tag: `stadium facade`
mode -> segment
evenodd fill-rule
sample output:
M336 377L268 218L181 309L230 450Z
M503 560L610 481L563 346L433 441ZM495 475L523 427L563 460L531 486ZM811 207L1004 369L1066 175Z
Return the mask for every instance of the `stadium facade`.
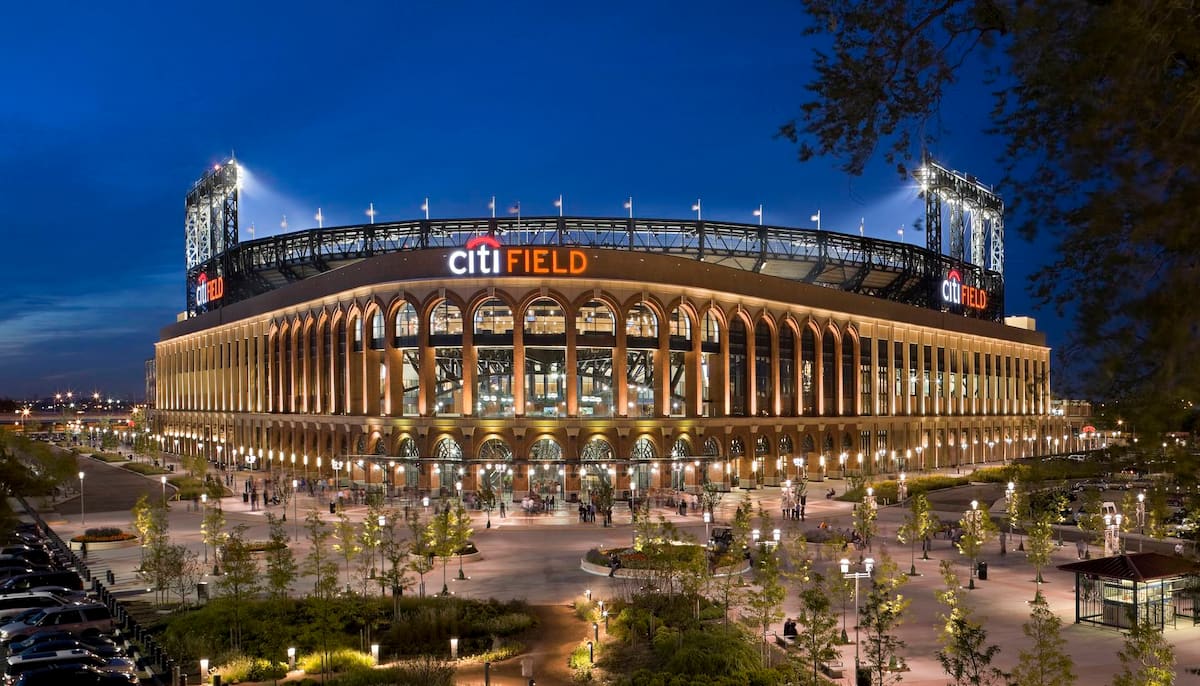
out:
M999 274L919 246L817 230L680 220L545 217L518 219L431 220L317 229L231 244L189 263L188 313L162 331L155 353L155 424L169 450L200 451L220 461L353 479L361 483L442 494L475 490L485 478L509 491L568 496L607 480L619 489L695 488L706 481L729 487L778 484L788 480L921 470L1064 450L1073 438L1050 413L1050 349L1028 319L1003 319L1003 280Z

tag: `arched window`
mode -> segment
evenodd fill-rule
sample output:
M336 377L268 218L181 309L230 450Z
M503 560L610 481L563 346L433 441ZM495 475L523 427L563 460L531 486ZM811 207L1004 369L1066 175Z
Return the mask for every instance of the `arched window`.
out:
M792 454L793 450L793 442L791 436L787 435L782 435L778 441L778 448L780 456L787 456Z
M476 308L473 319L474 342L476 347L475 394L475 412L480 417L509 417L515 414L513 381L514 371L513 340L513 314L507 304L496 297L483 302Z
M688 439L680 437L676 439L673 444L671 452L671 458L678 458L687 457L692 455L692 448Z
M530 459L536 461L562 461L562 449L560 444L553 438L542 438L534 442L530 450Z
M363 343L361 319L356 316L351 318L349 324L353 341L352 351L356 353L363 351Z
M462 345L463 322L461 309L446 300L436 305L430 315L429 329L430 335L430 344L434 347L435 365L435 403L432 414L439 415L462 415L463 393L463 368Z
M396 312L394 323L394 334L393 348L416 347L420 326L420 321L415 307L410 302L405 302Z
M729 372L728 387L730 398L730 415L735 416L747 416L747 384L749 378L747 364L747 334L746 327L741 318L734 318L730 325L729 338Z
M755 372L755 403L758 416L772 416L776 415L774 400L774 376L771 363L771 355L773 344L773 339L771 329L767 322L760 320L755 326L754 368Z
M734 457L740 457L744 455L746 450L744 441L741 437L735 436L730 441L730 455Z
M721 454L719 441L714 437L710 437L705 440L704 445L704 455L711 457L719 457Z
M479 450L479 460L482 462L495 464L512 462L513 458L513 453L510 446L502 440L497 438L491 438L482 443Z
M652 308L647 303L641 302L634 305L627 314L625 325L627 337L637 339L653 339L653 347L657 347L658 329L658 319Z
M611 462L613 459L613 450L611 445L606 439L599 437L595 437L585 443L581 453L581 461L586 462Z
M497 336L506 337L510 342L513 329L513 317L511 308L501 300L497 298L491 298L478 305L474 314L474 325L473 330L477 341L488 340L488 336Z
M384 347L385 327L384 316L381 311L376 310L372 318L372 323L370 341L370 348L373 350L382 350Z
M403 458L410 459L419 458L419 453L418 448L416 443L410 436L404 436L399 442L397 446L397 455Z
M461 336L463 329L461 309L448 301L444 300L433 308L430 317L429 329L431 335L436 336L450 335Z
M560 304L549 298L539 298L527 307L523 317L525 352L525 411L527 416L561 416L566 414L567 381L565 319L564 311Z
M647 437L643 436L638 438L635 442L631 451L631 459L636 460L652 460L657 457L657 452L653 441Z
M601 301L591 300L578 310L575 317L576 331L576 366L575 373L579 415L586 417L613 417L613 349L615 345L615 321L612 310Z

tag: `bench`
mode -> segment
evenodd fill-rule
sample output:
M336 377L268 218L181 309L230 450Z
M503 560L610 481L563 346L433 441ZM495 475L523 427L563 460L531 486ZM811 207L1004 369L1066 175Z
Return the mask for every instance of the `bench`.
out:
M786 650L795 646L795 636L790 636L776 633L774 636L776 644Z

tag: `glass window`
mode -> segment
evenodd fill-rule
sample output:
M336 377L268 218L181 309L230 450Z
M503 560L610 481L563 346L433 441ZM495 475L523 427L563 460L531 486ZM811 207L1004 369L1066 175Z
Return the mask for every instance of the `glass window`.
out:
M610 336L615 335L615 319L611 309L601 301L591 300L579 309L576 315L576 331L577 335L604 334Z
M658 320L653 310L645 303L638 303L631 308L626 318L626 334L628 338L651 339L655 341L654 346L657 347L658 327Z
M546 298L540 298L532 303L526 308L523 319L523 330L527 337L534 336L564 336L566 332L565 317L564 311L561 305L552 299Z
M771 416L776 415L774 401L774 376L772 372L771 360L772 338L770 327L763 321L759 321L755 327L755 345L754 356L756 409L759 416Z
M372 327L370 341L370 346L372 350L382 350L384 346L385 326L383 313L377 310L372 317Z
M442 301L431 311L429 331L432 336L461 336L463 329L463 324L461 310L448 301Z
M511 338L514 326L511 308L498 298L492 298L480 304L475 311L474 318L474 326L473 330L477 340L481 338L485 339L489 336L501 336Z
M655 376L653 351L643 350L630 350L627 354L627 371L629 416L642 417L650 417L655 416L655 399L654 386Z
M363 352L363 343L361 319L356 317L350 319L350 324L353 340L353 352Z
M547 417L562 416L566 414L566 351L562 348L525 348L525 413L529 416L542 416Z
M679 345L685 350L690 349L691 333L691 321L686 311L681 308L677 307L671 311L670 320L670 336L672 347Z
M779 335L779 376L781 415L786 416L794 416L796 412L796 404L797 396L795 378L795 338L794 333L790 326L783 325Z
M417 343L417 337L419 333L419 319L415 307L410 303L406 302L397 311L394 326L394 337L393 346L397 348L406 347L415 347Z
M476 385L475 394L476 414L480 417L510 417L515 415L513 388L514 363L512 346L493 348L477 348L476 353Z

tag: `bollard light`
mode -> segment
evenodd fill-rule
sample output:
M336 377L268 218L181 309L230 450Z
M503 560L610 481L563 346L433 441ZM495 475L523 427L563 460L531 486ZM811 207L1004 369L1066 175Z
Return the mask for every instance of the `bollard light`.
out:
M450 639L451 658L456 660L458 656L458 649L459 639L456 637Z
M287 649L288 667L289 671L294 671L296 662L296 647L288 647Z
M199 660L200 668L200 680L202 684L208 682L209 666L209 658L203 658Z
M379 644L375 643L376 644L371 644L370 649L374 664L378 666L380 662L379 658L379 654L380 648Z

